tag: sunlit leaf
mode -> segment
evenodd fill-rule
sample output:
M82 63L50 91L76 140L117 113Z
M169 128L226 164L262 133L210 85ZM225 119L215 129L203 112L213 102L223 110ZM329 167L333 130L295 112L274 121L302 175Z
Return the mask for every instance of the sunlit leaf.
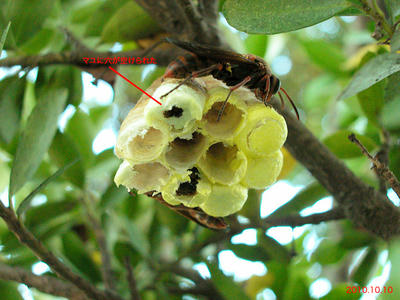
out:
M248 33L263 34L273 34L295 30L313 25L323 21L352 6L348 1L342 0L321 1L319 0L289 0L285 1L275 0L266 1L262 0L226 0L223 7L223 12L229 24L237 29Z
M67 96L66 90L53 89L49 88L39 101L35 107L27 121L26 125L19 142L11 173L10 182L10 196L15 194L32 176L36 171L49 147L56 131L59 114L63 111Z
M8 32L11 25L11 21L9 21L6 27L3 31L0 39L0 54L1 54L5 43Z
M386 53L377 56L369 61L364 65L356 72L348 86L344 90L339 97L339 99L344 99L352 96L364 90L382 80L392 74L396 72L400 71L400 54L394 53Z

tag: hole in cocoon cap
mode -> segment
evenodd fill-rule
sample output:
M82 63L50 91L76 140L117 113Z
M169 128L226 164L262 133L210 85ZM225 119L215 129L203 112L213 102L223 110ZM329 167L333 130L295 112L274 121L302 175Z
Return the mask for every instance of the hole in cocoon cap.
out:
M176 191L176 195L180 196L184 195L187 196L191 196L196 194L196 191L197 185L200 179L198 168L194 167L191 170L190 168L191 174L189 175L190 181L184 182L180 184L178 190Z
M178 118L182 116L183 110L183 109L176 106L172 106L172 108L170 110L166 111L163 112L164 117L167 118L174 117L178 117Z

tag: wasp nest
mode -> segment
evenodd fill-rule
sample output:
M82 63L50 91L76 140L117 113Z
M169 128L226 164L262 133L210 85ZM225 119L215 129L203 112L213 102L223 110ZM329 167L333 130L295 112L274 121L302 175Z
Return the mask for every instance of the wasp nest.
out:
M253 93L245 89L239 89L232 94L219 121L218 114L229 91L224 84L210 77L206 77L181 86L166 96L162 97L178 85L179 80L167 79L161 84L160 80L154 83L147 91L155 98L162 102L161 106L144 95L122 123L116 144L116 155L123 160L115 177L115 183L142 193L152 192L161 193L164 200L171 205L183 205L189 207L199 207L208 215L219 217L230 215L240 210L247 199L247 192L249 188L263 189L276 181L282 167L283 160L281 150L287 135L287 128L284 118L271 107L267 107L256 99Z

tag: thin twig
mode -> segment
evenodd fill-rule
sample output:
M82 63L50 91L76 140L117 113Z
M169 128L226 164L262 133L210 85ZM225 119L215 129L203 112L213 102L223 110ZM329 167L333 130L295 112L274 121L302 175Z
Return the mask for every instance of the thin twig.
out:
M90 204L84 199L81 200L85 208L88 219L92 228L100 251L102 263L101 272L102 270L102 275L104 282L106 288L111 290L116 291L116 288L114 280L114 274L111 265L111 256L107 246L106 238L102 227L100 223L97 218L92 211Z
M369 5L368 0L358 0L361 4L361 9L375 21L377 27L383 29L390 38L393 34L393 30L387 22L383 14L378 6L374 4L374 8L373 8ZM378 40L381 37L377 36Z
M42 292L56 296L77 300L88 300L84 293L73 285L68 282L63 281L55 277L43 275L38 276L22 268L18 267L13 267L0 263L0 279L14 281L25 284L30 287L33 287Z
M132 268L130 261L130 259L127 255L124 259L124 262L127 273L127 281L129 285L130 295L130 299L133 300L139 300L142 298L141 297L138 291L136 282Z
M4 206L4 205L0 200L0 216L5 222L9 230L14 233L14 234L22 244L30 248L39 259L48 264L52 271L56 273L59 276L69 281L86 294L90 299L109 300L111 299L116 300L123 300L119 296L109 291L102 291L98 289L85 279L75 273L63 263L38 240L20 221L12 210Z
M360 148L362 152L373 164L376 171L378 175L385 179L387 181L398 196L400 199L400 182L391 170L375 156L375 157L371 156L369 152L356 137L353 133L348 138Z

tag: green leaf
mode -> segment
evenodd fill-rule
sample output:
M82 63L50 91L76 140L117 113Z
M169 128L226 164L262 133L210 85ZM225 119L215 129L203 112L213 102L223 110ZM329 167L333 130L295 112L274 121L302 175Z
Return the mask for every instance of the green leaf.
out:
M396 72L400 71L400 54L394 53L384 53L386 54L379 55L373 58L364 65L356 72L348 86L344 90L338 98L339 100L347 98L352 96L366 89L387 77Z
M273 34L291 31L310 26L325 20L352 6L345 0L332 0L328 1L314 0L288 0L284 1L278 0L272 0L268 1L262 0L226 0L223 7L223 12L229 24L237 29L248 33L263 34Z
M265 251L260 247L256 246L252 246L244 244L233 244L229 245L229 247L238 257L251 261L266 261L271 259L271 257L265 253Z
M52 10L55 1L51 0L15 0L13 1L3 1L0 5L0 11L4 14L0 14L0 28L4 28L9 21L11 21L13 25L10 30L12 34L12 40L7 40L6 45L10 45L13 39L18 47L21 45L37 33L42 27Z
M338 243L340 247L344 249L351 250L358 249L363 247L370 246L375 242L375 238L368 233L357 229L348 221L341 221L342 225L341 229L342 233L342 238Z
M384 98L386 102L388 102L400 99L400 72L397 72L388 77L387 86L386 84Z
M323 186L317 182L315 182L305 187L299 192L287 203L283 205L273 212L272 216L277 217L286 216L290 214L297 213L303 209L313 204L320 199L324 197L330 195Z
M391 45L391 52L394 53L400 50L400 31L398 30L397 32L396 30L391 39L390 47Z
M370 280L376 265L378 257L378 252L376 248L374 247L370 247L365 255L362 259L360 263L355 268L351 276L352 281L356 283L360 286L362 287L366 285L369 281Z
M129 257L131 265L136 266L142 259L142 257L129 243L125 242L119 241L115 243L113 252L114 252L115 257L117 258L121 265L125 265L125 261L126 257Z
M342 52L341 48L334 44L325 40L310 40L302 40L301 44L304 48L312 61L325 70L333 73L340 74L344 73L342 66L346 60L345 56Z
M51 145L49 149L49 154L52 161L59 167L65 166L67 164L72 160L73 160L78 162L69 168L64 172L63 177L68 180L72 183L79 187L83 187L85 183L85 169L81 160L81 156L74 141L68 136L58 131L55 136Z
M90 17L88 21L85 34L89 36L97 36L95 37L101 36L103 30L108 21L109 21L117 10L123 6L127 2L131 0L107 0L96 10L90 10Z
M349 158L353 158L363 156L361 150L353 143L347 138L352 132L349 130L340 130L325 138L322 142L338 157L344 159ZM372 151L377 146L374 141L370 138L366 136L360 134L356 134L357 139L366 147L368 151Z
M57 128L57 123L59 115L63 110L66 102L67 94L66 90L55 89L49 88L36 105L28 119L25 127L19 142L11 172L9 194L10 197L16 193L33 175L39 166L50 145Z
M0 139L4 141L7 144L9 144L19 129L23 103L26 82L25 77L19 79L18 75L14 75L6 78L1 81L0 82Z
M207 265L209 270L211 274L211 279L217 289L223 297L224 299L229 300L233 299L250 300L244 292L242 288L241 288L235 283L231 277L225 276L215 263L208 262Z
M273 260L282 264L289 264L291 257L291 256L288 250L274 239L268 236L263 232L265 231L258 230L257 233L257 245Z
M361 107L368 120L376 126L379 126L378 118L381 111L384 105L384 89L386 84L385 79L373 85L367 89L357 94L357 97Z
M0 284L1 298L3 300L22 300L24 299L18 291L17 288L17 283L6 281L0 280Z
M380 299L389 300L393 300L398 299L398 289L400 286L400 239L397 238L390 241L388 249L389 253L389 259L391 263L391 269L390 276L388 280L385 284L386 293L382 293ZM392 288L392 292L388 289L391 287Z
M252 35L250 34L244 41L247 52L262 57L264 57L267 49L268 40L268 36L266 35Z
M130 242L134 249L138 251L141 255L145 257L149 256L150 246L149 242L146 235L131 221L127 218L122 216L118 216L118 221L122 225L121 229L122 227L127 232Z
M310 299L310 295L309 295L307 282L305 274L296 274L290 276L284 291L284 295L283 299L286 300L297 299L295 300Z
M67 135L73 140L81 155L83 164L87 168L92 165L95 158L94 154L92 150L92 144L94 139L96 135L96 131L94 126L91 120L89 115L84 112L80 109L77 109L72 117L68 122L64 132Z
M397 113L394 112L400 112L400 97L397 97L396 99L388 103L386 103L382 110L381 114L381 118L382 124L387 130L396 130L400 129L400 118L399 118Z
M37 187L22 201L17 210L17 215L19 216L25 213L30 207L31 200L32 200L34 196L47 186L49 183L53 181L61 175L66 170L76 163L79 160L75 159L55 172L54 174L47 178Z
M393 23L398 15L400 15L400 0L385 0L386 6L392 18Z
M55 31L51 29L47 28L46 28L41 29L41 30L25 43L22 45L21 50L27 54L31 54L32 55L36 54L46 47L52 40L55 35Z
M313 253L311 258L312 262L317 262L323 265L328 265L337 263L346 253L345 249L341 248L336 241L329 239L325 239L320 242L320 243L316 249Z
M5 43L8 32L11 25L11 21L9 21L7 27L3 30L2 35L0 41L0 54L1 54Z
M147 37L161 31L161 29L158 25L139 5L132 1L129 1L124 5L109 19L102 32L101 36L103 42L125 42L139 39L145 37ZM132 20L136 20L133 23Z
M101 281L101 277L100 272L98 268L93 261L86 249L87 249L84 243L80 240L76 234L72 232L68 232L62 236L63 252L64 254L73 265L78 270L88 278L91 282L96 283Z

